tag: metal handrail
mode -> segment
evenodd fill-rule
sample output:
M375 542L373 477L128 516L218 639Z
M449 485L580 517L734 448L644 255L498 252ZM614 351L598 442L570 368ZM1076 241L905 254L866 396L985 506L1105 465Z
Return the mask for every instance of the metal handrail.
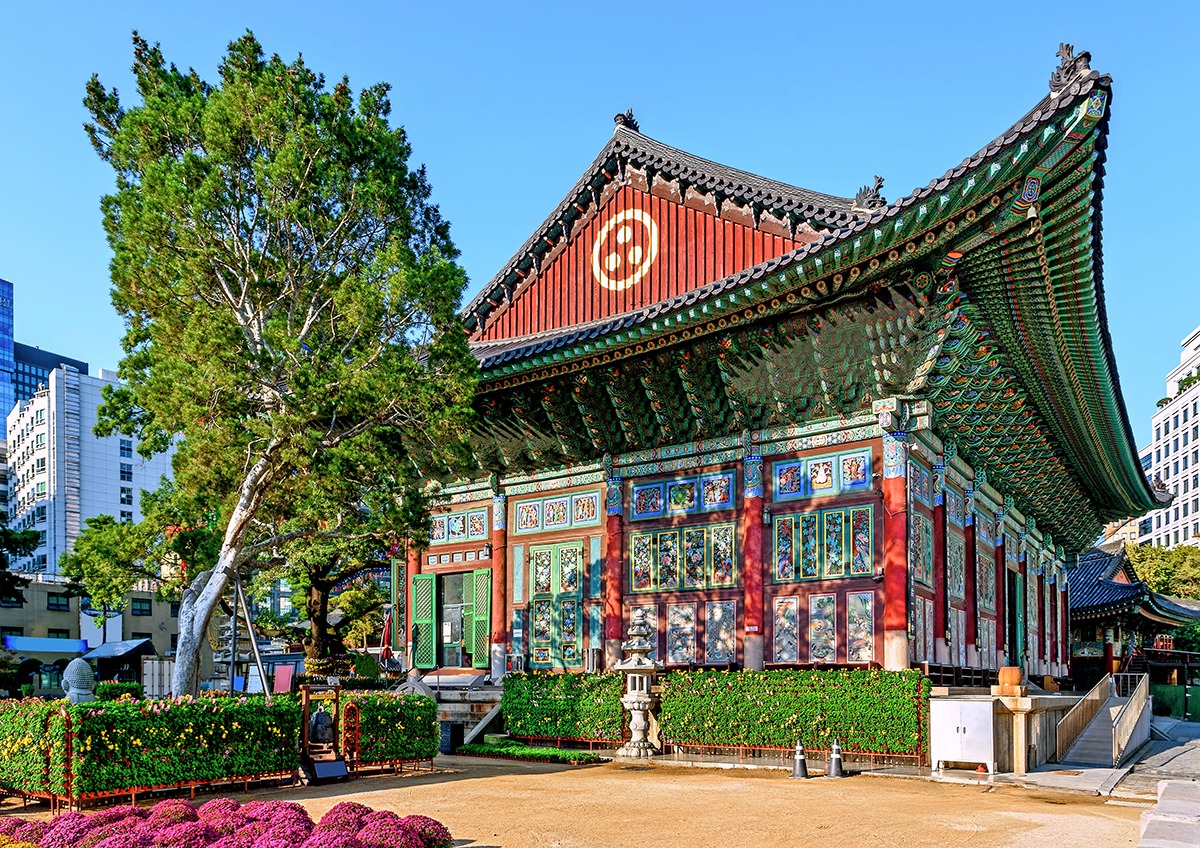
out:
M1116 686L1116 694L1120 697L1131 697L1134 692L1141 681L1146 675L1143 673L1119 673L1113 675Z
M1114 682L1109 674L1100 679L1092 689L1076 704L1067 713L1057 724L1057 761L1061 762L1070 748L1097 714L1110 695Z
M1143 711L1147 707L1149 699L1149 675L1140 675L1140 679L1126 703L1122 706L1113 723L1113 768L1118 767L1135 730Z

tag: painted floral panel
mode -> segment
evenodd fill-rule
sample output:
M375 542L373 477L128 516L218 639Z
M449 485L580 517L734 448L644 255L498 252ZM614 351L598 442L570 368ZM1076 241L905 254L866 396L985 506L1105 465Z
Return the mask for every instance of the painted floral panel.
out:
M479 540L487 537L487 513L484 511L473 512L468 514L468 537L472 540Z
M924 632L925 624L925 608L920 598L917 598L912 611L912 626L911 657L914 662L923 662L927 660L925 652Z
M447 517L448 537L451 541L466 539L467 537L466 514L452 514Z
M834 578L845 577L847 568L846 557L845 513L840 510L823 513L824 527L824 567L823 576L827 578Z
M562 644L562 657L565 664L572 665L576 663L579 659L578 648L576 644Z
M586 525L596 523L598 519L599 499L599 493L591 493L572 496L573 525Z
M705 541L705 529L689 529L684 531L684 589L703 588L706 584Z
M915 579L927 585L932 585L933 565L932 523L925 516L914 512L912 516L912 524L910 542L910 558L913 564L913 574Z
M570 522L568 506L568 499L564 497L545 501L543 507L543 520L545 529L568 527Z
M716 586L724 586L733 585L735 581L735 538L734 525L718 525L710 528L712 553L712 584Z
M794 543L794 516L784 516L774 518L775 534L775 581L789 581L795 578Z
M800 517L800 569L802 578L816 578L818 574L818 549L819 539L818 514L805 514Z
M847 594L847 662L852 663L868 663L874 660L874 592L861 592Z
M836 596L831 595L810 595L809 638L809 660L814 663L836 663L837 632L836 627Z
M977 575L976 579L978 590L978 602L982 609L994 611L996 603L996 584L995 563L994 556L981 552L977 552Z
M805 494L806 489L803 462L776 466L776 494L780 496L793 496Z
M979 539L988 544L994 544L994 524L991 519L984 516L979 516L975 521L976 531Z
M781 597L774 600L773 649L773 658L776 663L790 663L799 661L799 652L798 619L799 601L798 597Z
M720 476L703 478L702 484L703 488L703 504L705 509L714 509L732 506L732 477L726 473Z
M658 589L679 589L679 536L677 531L658 533Z
M631 616L635 618L639 609L646 612L645 620L651 629L651 633L647 637L651 644L657 646L658 642L658 607L654 604L647 605L635 605L631 607ZM648 655L650 659L657 659L658 653L657 648Z
M562 642L575 642L578 637L578 602L574 600L562 600L560 608L561 615L560 626L560 638Z
M696 507L697 484L693 481L686 481L682 482L675 482L667 484L667 501L668 511L679 513L693 511Z
M842 456L840 461L841 477L841 486L842 490L864 488L870 484L870 455L864 452Z
M532 552L534 578L533 583L533 593L538 594L551 592L552 580L552 551L548 549L539 549Z
M932 600L926 599L920 599L923 606L924 616L923 638L925 651L924 655L926 659L931 661L934 656L934 627L933 604Z
M872 510L870 506L861 508L850 509L851 521L851 566L850 570L852 575L871 575L874 570L873 545L873 519Z
M431 518L431 524L430 539L431 543L445 542L447 538L447 524L445 516L439 516Z
M539 664L545 664L550 662L550 647L534 647L532 653L532 662Z
M706 602L705 615L705 662L711 664L733 662L736 658L736 602L732 601Z
M691 604L672 604L667 606L667 661L671 663L691 663L695 661L696 641L696 633L695 606Z
M518 503L516 507L517 525L517 530L535 530L540 528L541 524L541 505L538 501Z
M834 486L834 471L833 460L829 459L810 460L808 464L808 474L811 491L815 493L832 490Z
M648 533L632 534L632 589L637 590L652 589L653 552L653 535Z
M551 638L551 601L547 599L534 601L533 630L533 641L548 642Z
M567 547L559 550L560 586L561 591L565 593L573 593L578 591L580 579L581 549L574 547Z
M633 508L635 517L650 516L661 514L663 510L663 493L661 484L646 486L635 486L633 492Z
M947 571L947 589L951 596L957 598L965 598L965 541L953 533L948 533L946 541Z

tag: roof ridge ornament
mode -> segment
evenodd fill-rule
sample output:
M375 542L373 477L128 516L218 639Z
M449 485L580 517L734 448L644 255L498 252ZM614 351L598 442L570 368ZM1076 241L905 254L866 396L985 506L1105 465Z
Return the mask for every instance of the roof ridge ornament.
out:
M624 113L619 113L614 116L614 122L617 127L622 127L640 133L639 122L635 119L632 108L628 108Z
M1049 85L1052 99L1058 96L1078 78L1091 72L1090 63L1090 53L1082 50L1077 56L1074 52L1074 45L1067 43L1060 43L1060 47L1056 54L1060 59L1059 67L1052 72Z
M856 194L852 207L852 211L873 211L887 206L887 200L880 194L885 180L880 176L876 175L872 186L862 186Z

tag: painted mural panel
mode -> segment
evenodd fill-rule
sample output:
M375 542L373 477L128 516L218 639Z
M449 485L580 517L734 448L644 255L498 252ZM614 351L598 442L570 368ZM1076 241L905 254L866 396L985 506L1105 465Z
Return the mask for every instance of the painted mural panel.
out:
M717 473L644 484L634 485L630 515L633 520L639 520L667 516L687 515L734 508L734 471L725 471Z
M579 589L581 558L582 549L574 547L568 547L560 550L559 554L560 560L560 590L565 593L576 593Z
M835 578L846 576L846 548L845 515L842 510L825 512L823 516L824 546L824 577Z
M934 656L934 625L933 604L932 600L926 599L921 599L924 613L924 626L923 631L924 651L924 655L926 659L931 661Z
M560 637L563 643L574 642L578 639L578 602L574 600L562 600L561 607Z
M734 526L727 524L715 526L709 529L709 534L711 539L712 575L712 586L732 586L735 581L735 555Z
M534 575L533 586L533 592L537 594L550 592L552 585L552 551L548 549L537 549L532 552L533 571Z
M703 494L703 506L708 509L732 508L733 504L733 479L732 474L723 474L713 477L702 478Z
M631 534L631 585L634 591L653 589L653 534L648 533Z
M705 557L706 551L705 538L706 534L704 530L700 528L684 530L684 589L703 588L706 583L706 568Z
M660 589L670 590L679 588L679 535L677 531L658 533L658 549L657 553L658 571L658 584Z
M667 662L675 664L695 662L696 646L696 612L694 604L670 604L667 608Z
M775 582L787 582L797 579L837 579L849 576L868 575L874 573L873 528L873 507L869 505L847 509L834 509L792 516L776 516L774 520L775 532L773 549ZM797 556L800 568L797 574Z
M914 662L923 662L928 660L925 652L924 634L925 624L925 608L919 597L912 608L912 637L910 647L910 656Z
M818 576L818 569L819 523L817 514L807 514L800 517L801 578L814 578Z
M677 591L736 585L737 561L736 524L716 524L667 531L636 533L630 534L630 584L633 591Z
M812 663L835 663L837 646L836 609L836 595L810 595L809 634L809 658Z
M851 574L856 576L873 574L874 570L873 542L874 536L872 511L870 507L850 509L851 543Z
M533 625L533 641L538 642L550 642L551 635L552 602L546 599L539 599L534 602Z
M963 667L967 666L967 648L966 615L965 610L954 610L956 625L955 653L958 666Z
M774 519L775 535L775 581L792 581L795 576L795 559L794 555L795 543L794 533L795 521L794 516L779 516Z
M847 663L871 663L874 658L874 592L861 592L847 594Z
M870 488L872 455L870 449L859 449L800 459L780 461L773 464L774 500L779 501L806 497L816 497L843 494Z
M633 487L632 507L634 519L660 516L664 513L663 490L663 483L638 486Z
M914 579L928 586L933 586L933 529L931 521L923 515L914 511L911 516L910 539L910 561L912 562Z
M773 660L778 663L799 662L799 597L779 597L774 600L773 649Z
M546 530L559 529L570 526L569 498L563 497L545 500L543 506L543 525Z
M733 662L736 658L736 601L707 602L705 606L705 662L711 664Z
M965 598L965 543L963 539L953 533L949 533L946 540L947 572L947 590L953 598Z
M996 587L995 556L980 551L977 555L977 564L976 581L978 589L978 604L983 610L996 611Z

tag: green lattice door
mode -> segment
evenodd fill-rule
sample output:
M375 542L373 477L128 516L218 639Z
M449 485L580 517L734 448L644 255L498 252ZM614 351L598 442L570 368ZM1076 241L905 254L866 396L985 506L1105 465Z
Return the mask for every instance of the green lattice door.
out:
M530 554L533 574L531 604L531 666L539 668L576 668L582 666L581 595L583 548L581 541L531 548Z
M471 653L473 667L486 669L490 667L490 644L491 570L486 568L476 570L467 576L473 587L473 610L470 635L464 632L464 643L468 645Z
M412 661L414 667L424 669L436 668L438 631L437 612L437 577L432 574L421 574L412 576L412 601L411 605L412 631Z

